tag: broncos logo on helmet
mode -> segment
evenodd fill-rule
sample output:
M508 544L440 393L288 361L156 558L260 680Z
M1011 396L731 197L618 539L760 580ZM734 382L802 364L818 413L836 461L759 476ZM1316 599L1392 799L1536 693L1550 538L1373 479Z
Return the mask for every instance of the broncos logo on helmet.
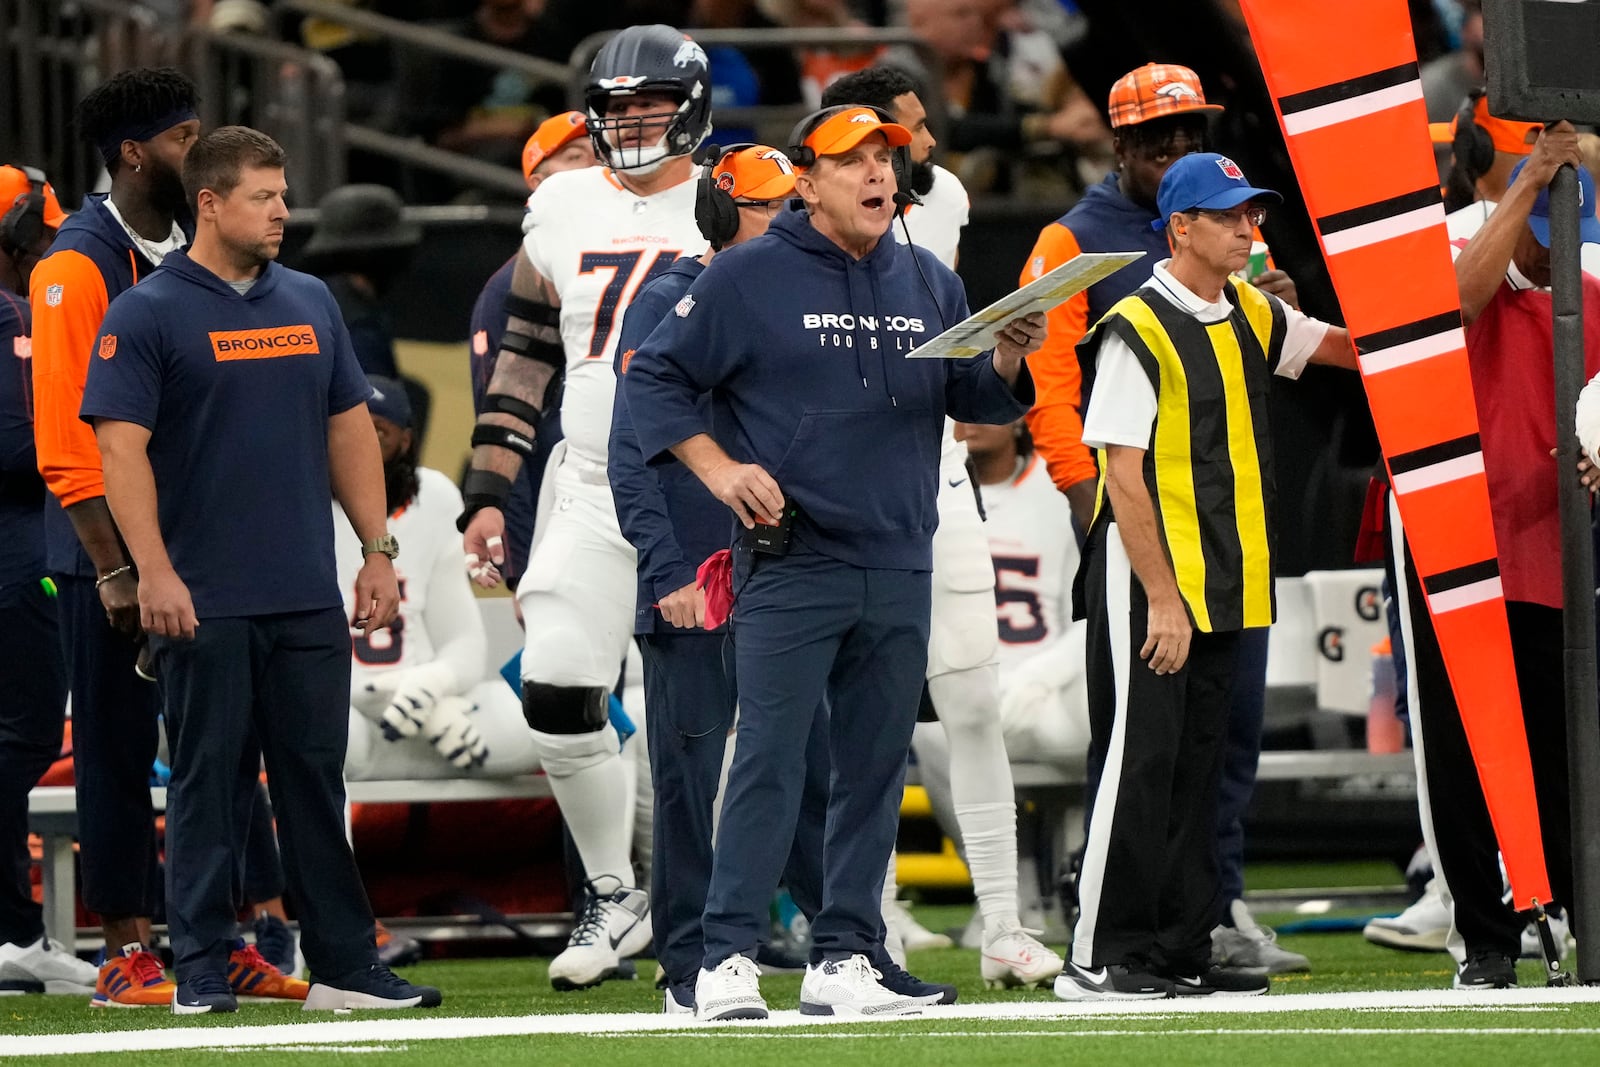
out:
M595 56L585 88L589 132L598 157L613 169L647 176L671 157L690 155L711 133L711 88L708 59L700 45L678 30L666 25L631 26L614 35ZM679 101L675 111L665 115L610 117L606 114L613 99L642 93L663 93ZM637 147L620 147L619 131L661 131L656 139L647 138Z

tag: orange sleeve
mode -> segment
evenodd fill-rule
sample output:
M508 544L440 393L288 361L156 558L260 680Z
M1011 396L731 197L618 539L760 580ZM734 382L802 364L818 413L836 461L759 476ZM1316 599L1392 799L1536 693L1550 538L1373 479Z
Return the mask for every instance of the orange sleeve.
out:
M105 494L101 459L93 429L79 418L91 351L109 303L104 277L91 259L76 250L63 250L48 256L34 269L29 290L33 314L33 366L36 445L40 474L64 507Z
M1036 403L1026 418L1036 451L1044 458L1053 483L1061 490L1099 475L1091 453L1082 442L1083 427L1079 406L1081 399L1081 372L1074 348L1088 330L1088 294L1083 291L1055 308L1047 314L1047 336L1040 350L1027 360L1036 390ZM1080 248L1073 233L1060 223L1052 223L1042 231L1019 281L1025 285L1079 254Z

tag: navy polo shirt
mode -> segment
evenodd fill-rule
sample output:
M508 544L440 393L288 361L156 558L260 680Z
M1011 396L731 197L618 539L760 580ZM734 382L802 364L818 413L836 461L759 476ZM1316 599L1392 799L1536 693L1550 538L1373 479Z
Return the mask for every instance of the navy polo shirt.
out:
M159 270L111 302L97 339L80 414L87 422L102 418L135 423L151 430L148 452L156 483L161 532L175 569L190 591L197 617L240 617L322 609L343 604L336 571L327 440L329 418L365 402L371 394L334 300L322 281L271 262L244 296L180 251L168 256Z

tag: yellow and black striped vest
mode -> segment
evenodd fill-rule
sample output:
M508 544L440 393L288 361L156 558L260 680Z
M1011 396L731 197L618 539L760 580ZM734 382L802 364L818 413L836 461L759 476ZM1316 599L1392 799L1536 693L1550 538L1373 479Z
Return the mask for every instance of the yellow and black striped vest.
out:
M1144 461L1145 481L1153 501L1161 537L1183 598L1199 632L1219 632L1270 625L1274 620L1275 488L1267 406L1271 377L1281 357L1286 328L1282 305L1250 285L1231 278L1224 290L1234 309L1228 319L1207 325L1173 304L1148 284L1112 307L1079 346L1080 360L1091 367L1101 339L1111 333L1123 340L1136 355L1157 393L1157 413ZM1111 502L1105 489L1106 456L1101 449L1095 524L1112 521Z

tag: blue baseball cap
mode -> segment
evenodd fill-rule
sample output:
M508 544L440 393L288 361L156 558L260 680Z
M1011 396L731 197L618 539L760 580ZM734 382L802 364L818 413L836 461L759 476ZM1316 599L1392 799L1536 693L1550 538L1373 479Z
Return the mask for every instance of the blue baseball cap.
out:
M1283 197L1275 191L1249 186L1241 168L1231 159L1215 153L1190 153L1179 158L1166 171L1157 192L1157 204L1160 217L1152 223L1152 229L1163 229L1172 214L1198 209L1226 210L1253 200L1264 200L1273 203L1283 203Z
M1597 192L1594 180L1585 167L1577 167L1579 196L1580 239L1582 243L1600 244L1600 218L1596 217ZM1547 186L1540 191L1529 213L1528 225L1541 245L1548 248L1550 244L1550 190ZM1509 181L1514 182L1527 163L1525 158L1512 171Z
M381 417L403 429L412 428L412 412L408 394L403 383L395 379L377 375L368 375L368 381L374 392L367 402L369 414Z

